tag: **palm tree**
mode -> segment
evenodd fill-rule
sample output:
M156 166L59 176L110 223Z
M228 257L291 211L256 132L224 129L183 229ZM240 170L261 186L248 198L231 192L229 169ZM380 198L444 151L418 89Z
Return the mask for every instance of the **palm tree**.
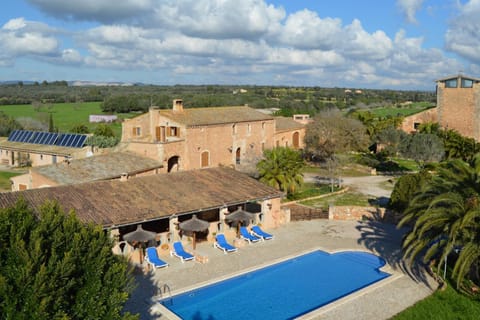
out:
M404 257L413 262L419 254L423 253L423 261L428 262L439 256L437 268L444 264L448 256L453 250L459 251L459 256L455 263L452 275L455 279L458 287L463 279L469 276L472 270L477 272L477 280L480 263L480 154L477 154L471 163L456 159L441 164L436 175L432 179L414 198L407 209L404 218L400 221L399 226L412 225L412 230L408 233L403 242L404 252Z
M303 183L303 176L302 171L304 167L304 163L302 158L300 152L286 147L277 147L273 149L264 151L264 158L257 165L260 181L280 190L289 193L294 193Z

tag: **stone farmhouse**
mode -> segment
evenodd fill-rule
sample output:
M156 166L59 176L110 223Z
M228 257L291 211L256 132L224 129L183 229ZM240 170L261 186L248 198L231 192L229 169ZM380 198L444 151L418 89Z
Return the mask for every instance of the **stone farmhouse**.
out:
M175 99L173 103L173 108L168 110L155 108L150 108L149 112L134 118L125 120L122 126L122 149L134 152L147 157L158 160L164 165L164 172L187 170L220 166L227 166L239 169L254 159L261 157L263 150L279 146L286 146L298 149L303 148L305 132L305 125L292 119L279 119L246 106L234 107L194 108L184 108L182 99Z
M414 132L421 123L430 122L438 122L440 126L445 129L452 129L464 136L472 138L480 142L480 79L460 74L446 77L436 80L437 104L436 108L430 109L405 118L401 128L407 132Z

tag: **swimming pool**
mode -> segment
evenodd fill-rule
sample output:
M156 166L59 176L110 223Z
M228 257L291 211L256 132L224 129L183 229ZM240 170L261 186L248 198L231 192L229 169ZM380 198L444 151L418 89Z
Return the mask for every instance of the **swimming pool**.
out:
M318 250L301 256L219 282L174 296L160 301L167 308L183 319L206 319L210 320L229 319L290 319L300 316L385 278L391 275L378 269L385 265L384 259L369 253L352 251L342 252L333 254Z

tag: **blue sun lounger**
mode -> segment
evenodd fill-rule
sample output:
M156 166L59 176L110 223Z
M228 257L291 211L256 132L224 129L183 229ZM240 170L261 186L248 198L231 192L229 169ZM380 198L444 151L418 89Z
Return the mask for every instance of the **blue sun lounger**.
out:
M240 227L240 237L245 240L248 241L249 244L257 242L261 240L261 238L252 234L249 233L246 227Z
M175 256L181 259L182 263L186 261L189 261L194 259L194 256L184 250L183 246L181 242L174 242L173 245L173 250L169 251L171 256Z
M148 247L146 250L146 254L145 261L149 264L154 268L158 268L167 267L168 265L169 264L159 258L158 255L157 251L155 247Z
M258 237L259 237L264 240L268 240L273 239L273 235L270 234L265 232L258 226L252 226L251 229L252 234Z
M215 240L214 246L222 250L225 254L229 252L234 252L238 250L237 248L229 244L226 240L224 234L217 234Z

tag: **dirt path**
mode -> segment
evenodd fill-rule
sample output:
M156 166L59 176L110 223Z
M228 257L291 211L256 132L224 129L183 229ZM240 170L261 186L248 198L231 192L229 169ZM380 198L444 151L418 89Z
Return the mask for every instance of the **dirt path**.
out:
M347 186L356 191L363 194L373 196L379 198L389 198L394 185L392 181L392 176L387 176L377 175L375 176L347 177L341 177L341 183L343 186ZM325 179L314 174L308 173L304 175L304 180L307 182L311 182L324 181Z

